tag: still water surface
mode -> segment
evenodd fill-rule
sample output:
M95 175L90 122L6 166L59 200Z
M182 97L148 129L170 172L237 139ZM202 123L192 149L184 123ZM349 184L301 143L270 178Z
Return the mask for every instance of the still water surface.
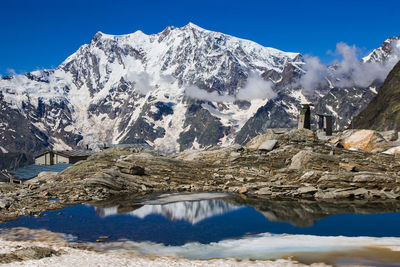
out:
M372 212L370 206L350 209L350 213L346 210L343 215L334 205L325 206L318 203L299 204L288 202L271 202L260 204L248 203L227 198L177 201L171 203L163 201L152 201L131 205L115 203L107 206L77 205L54 211L45 212L45 216L37 217L21 217L16 221L0 224L0 228L25 227L33 229L41 229L73 235L81 242L98 240L100 236L108 236L104 241L129 240L137 242L148 241L166 245L179 246L191 242L197 242L203 244L229 239L236 239L260 233L325 236L341 236L400 237L400 213L392 204L390 211L384 212L377 206L379 213L365 214L356 214L351 211L359 210L364 213Z

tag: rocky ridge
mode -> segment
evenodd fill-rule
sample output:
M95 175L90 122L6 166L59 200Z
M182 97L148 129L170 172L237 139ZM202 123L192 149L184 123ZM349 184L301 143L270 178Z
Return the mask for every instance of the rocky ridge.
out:
M400 88L400 61L389 74L378 93L372 100L365 109L362 110L359 115L355 118L354 123L355 127L360 128L366 128L383 131L388 130L394 130L398 131L400 128L399 98Z
M241 195L250 198L284 200L307 200L330 201L357 200L390 200L397 201L400 197L400 164L396 155L390 155L359 150L342 149L345 139L332 139L331 142L319 140L311 130L292 130L285 133L277 133L271 131L254 139L245 146L236 145L227 147L218 147L197 151L187 151L169 156L163 156L156 153L131 147L119 147L96 154L59 174L36 178L21 185L4 184L0 187L1 191L0 213L3 220L22 215L33 215L43 210L59 208L71 204L92 201L100 201L128 195L136 199L164 193L185 192L225 192ZM46 201L54 197L59 201Z

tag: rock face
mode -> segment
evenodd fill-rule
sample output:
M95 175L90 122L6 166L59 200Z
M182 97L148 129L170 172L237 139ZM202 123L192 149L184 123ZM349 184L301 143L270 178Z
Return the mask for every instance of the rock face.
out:
M384 83L379 90L378 94L360 114L355 118L354 123L355 127L360 128L372 129L384 131L389 130L393 130L400 131L400 61L389 74Z
M19 153L15 152L13 153L0 153L0 170L7 169L9 170L18 168L32 163L24 153Z
M242 145L270 128L295 126L300 102L315 102L317 112L332 112L337 118L337 126L342 127L348 126L350 114L356 114L374 95L379 82L362 88L343 88L335 85L337 81L330 78L330 85L317 88L314 94L305 94L297 81L306 73L302 56L298 53L289 53L223 34L206 30L190 23L182 28L169 27L157 34L147 35L139 31L132 34L116 36L98 32L89 44L85 44L55 69L36 71L22 75L7 76L0 80L0 106L4 115L0 119L0 150L4 152L24 152L32 155L47 148L68 149L88 144L119 143L133 143L137 140L145 140L159 151L172 152L193 148L203 148L218 144L228 145L233 141ZM386 45L372 52L365 62L385 62L393 56L392 45ZM254 95L255 87L262 96Z

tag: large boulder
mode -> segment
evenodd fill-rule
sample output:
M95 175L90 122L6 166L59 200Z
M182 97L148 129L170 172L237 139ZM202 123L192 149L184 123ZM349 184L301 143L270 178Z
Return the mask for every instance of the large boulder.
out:
M298 142L311 142L319 140L316 135L313 131L306 129L295 129L289 130L285 132L278 132L271 129L264 134L259 135L250 140L245 146L247 149L262 150L272 150L278 143L282 143L291 141Z
M262 144L271 140L276 140L277 136L272 130L268 130L267 133L260 135L257 136L250 140L245 146L248 149L252 149L257 150Z
M367 130L363 129L361 130L348 130L343 132L341 136L339 136L339 142L343 148L348 149L358 149L370 152L381 152L385 150L387 143L383 136L376 131L372 130Z
M279 140L286 141L308 142L311 142L319 140L318 139L316 135L313 131L306 129L293 129L280 136Z
M119 168L121 172L128 174L137 175L143 175L145 174L145 170L143 167L139 166L134 163L120 159L118 159L115 165Z
M297 170L314 169L312 170L326 169L337 170L339 163L339 159L334 156L317 153L310 151L301 151L292 157L291 162L289 169Z

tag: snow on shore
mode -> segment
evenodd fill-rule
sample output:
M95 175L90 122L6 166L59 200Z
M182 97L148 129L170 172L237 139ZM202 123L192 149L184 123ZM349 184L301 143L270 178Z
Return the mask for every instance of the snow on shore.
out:
M220 267L229 266L308 266L293 260L297 257L305 262L316 262L310 265L314 267L329 266L322 262L330 262L335 264L343 259L351 265L364 261L374 265L374 263L384 263L392 266L400 261L400 238L350 237L330 237L301 235L273 235L268 233L244 237L240 239L225 240L209 244L189 243L183 246L169 246L148 242L137 242L129 241L94 243L69 243L65 240L74 241L73 237L41 230L32 230L24 228L15 228L5 231L0 237L0 262L4 262L4 258L18 250L33 247L44 247L52 249L60 253L61 255L35 259L27 253L27 259L23 261L15 261L1 266L154 266L216 266Z
M91 250L87 250L68 247L66 243L61 242L41 241L11 241L0 238L0 253L9 253L18 249L36 246L43 247L50 247L58 251L62 251L63 255L48 257L36 260L17 261L5 264L0 264L0 266L67 266L75 267L78 266L155 266L163 267L168 266L213 266L217 267L232 266L261 266L284 267L301 267L306 265L290 260L281 259L274 261L253 261L247 260L239 261L235 259L224 259L196 260L164 256L160 257L154 256L138 256L134 251L124 250L114 250L106 252L100 252ZM327 266L324 264L313 264L314 267Z

